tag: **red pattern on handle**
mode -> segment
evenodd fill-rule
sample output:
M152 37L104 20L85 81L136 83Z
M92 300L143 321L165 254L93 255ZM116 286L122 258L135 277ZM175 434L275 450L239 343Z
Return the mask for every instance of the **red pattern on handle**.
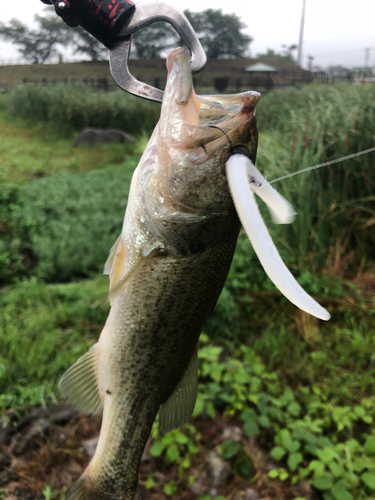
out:
M57 5L61 5L61 1L57 0L55 6L57 14L64 18L74 19L77 23L90 33L102 43L110 49L113 45L118 34L126 23L133 12L135 7L134 3L130 0L63 0L65 4L65 9L60 9Z

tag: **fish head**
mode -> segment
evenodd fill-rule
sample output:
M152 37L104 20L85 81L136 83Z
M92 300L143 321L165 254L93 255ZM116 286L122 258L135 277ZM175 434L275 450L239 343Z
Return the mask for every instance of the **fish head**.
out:
M158 188L162 195L164 202L181 210L188 210L200 213L216 213L225 211L233 206L227 183L225 169L226 158L233 147L242 146L250 158L255 161L257 142L256 114L255 107L260 98L260 93L252 91L231 95L200 96L195 93L188 52L183 47L171 51L167 59L168 77L164 95L156 139L158 166L155 171L155 178L159 184Z

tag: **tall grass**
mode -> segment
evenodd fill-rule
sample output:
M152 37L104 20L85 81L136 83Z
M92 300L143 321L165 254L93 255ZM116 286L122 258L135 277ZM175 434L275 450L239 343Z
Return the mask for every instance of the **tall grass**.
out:
M375 234L372 227L375 223L375 152L363 156L284 180L275 185L293 204L298 214L295 223L284 231L276 228L275 233L301 270L307 265L316 271L326 268L337 274L356 273L374 264L373 251L375 240ZM375 143L375 86L366 87L346 85L332 86L310 86L300 91L268 94L258 108L260 134L258 164L270 180L294 171L373 147Z
M9 109L15 115L26 119L48 121L53 123L65 134L73 130L81 130L86 127L103 128L118 128L136 136L146 133L151 134L160 114L160 105L155 103L134 97L120 90L113 92L96 92L84 84L74 83L61 84L52 86L36 84L23 84L16 87L9 93L8 100Z

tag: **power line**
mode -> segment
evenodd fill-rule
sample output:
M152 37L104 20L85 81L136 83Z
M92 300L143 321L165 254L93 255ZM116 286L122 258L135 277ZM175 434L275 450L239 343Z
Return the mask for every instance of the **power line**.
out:
M354 49L350 50L333 52L327 53L328 52L320 53L320 54L315 52L313 49L309 48L309 52L314 52L315 56L318 57L328 57L334 55L342 54L355 53L362 52L363 50L363 48ZM375 48L369 48L370 50Z

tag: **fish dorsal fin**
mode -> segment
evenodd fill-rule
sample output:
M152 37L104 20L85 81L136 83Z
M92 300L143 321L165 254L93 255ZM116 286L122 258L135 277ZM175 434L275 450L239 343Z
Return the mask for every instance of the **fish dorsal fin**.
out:
M161 406L159 416L159 426L161 431L165 434L187 423L194 409L197 395L198 377L198 362L197 351L195 351L186 370L173 393L167 401Z
M108 276L111 272L115 258L117 250L117 248L120 242L121 236L121 234L117 239L116 241L111 248L106 262L104 266L103 274Z
M75 364L71 366L63 376L59 384L59 388L63 396L70 400L70 402L76 406L80 412L93 415L100 413L103 405L99 390L97 376L98 369L97 356L97 344L94 344L87 353L77 360Z

